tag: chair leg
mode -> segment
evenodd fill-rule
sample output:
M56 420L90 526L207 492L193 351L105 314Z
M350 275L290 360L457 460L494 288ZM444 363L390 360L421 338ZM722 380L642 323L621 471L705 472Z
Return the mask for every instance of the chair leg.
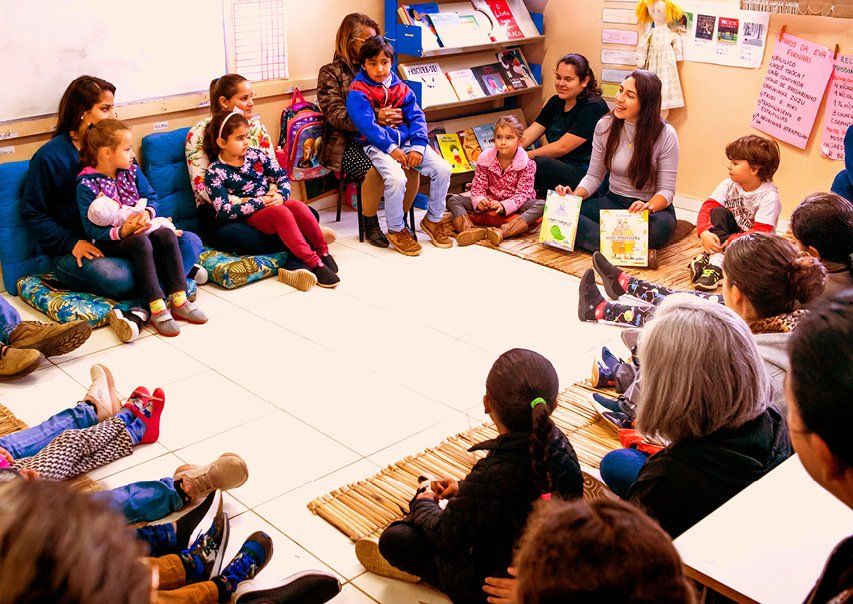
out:
M410 208L409 213L409 217L410 229L412 233L414 241L417 241L417 237L415 225L415 220L414 203Z
M361 183L356 183L357 191L356 189L357 212L358 229L359 237L359 242L364 242L364 221L362 203Z
M339 182L338 191L337 207L336 216L336 222L340 222L341 216L341 210L343 198L346 190L346 184L344 180L340 178Z

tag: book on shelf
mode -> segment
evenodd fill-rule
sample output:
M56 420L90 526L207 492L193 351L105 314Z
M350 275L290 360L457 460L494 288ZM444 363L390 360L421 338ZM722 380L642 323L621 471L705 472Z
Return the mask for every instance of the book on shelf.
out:
M482 150L475 134L473 128L467 128L457 133L461 141L465 155L471 165L474 166Z
M504 78L500 64L495 63L491 64L472 67L472 72L484 91L489 95L497 95L506 93L511 91Z
M462 144L458 135L454 133L442 134L437 135L437 139L441 155L451 166L452 173L460 173L469 172L473 169L465 156Z
M453 11L442 12L428 13L429 18L442 46L446 48L454 48L487 43L491 42L486 35L487 30L481 27L473 13L460 13Z
M420 82L422 86L422 95L421 102L423 107L456 102L458 98L453 88L438 63L406 64L401 63L399 67L402 77L407 80Z
M494 147L494 128L493 124L483 124L472 127L476 138L482 151L485 151Z
M400 7L403 11L404 15L398 14L402 23L409 25L416 25L420 27L422 32L421 43L423 50L435 50L441 47L441 43L431 21L428 16L429 13L437 13L439 10L437 3L423 3L417 4L404 5Z
M538 85L530 70L520 49L516 48L508 50L501 51L496 54L501 71L510 88L516 90L538 86Z
M520 39L525 37L513 13L508 4L507 0L484 0L497 23L498 35L499 39L506 40L511 40Z
M447 72L447 76L451 83L460 101L463 101L480 98L487 96L474 75L472 69L468 68L466 69L456 70Z
M437 153L441 154L438 142L437 137L447 133L443 123L437 122L428 124L428 140L430 145Z
M611 263L617 266L646 266L648 262L648 211L632 213L627 210L600 210L600 251Z
M501 28L485 0L471 0L471 4L474 10L475 11L483 15L488 22L488 31L485 33L491 42L506 41L504 37L499 37L501 34Z

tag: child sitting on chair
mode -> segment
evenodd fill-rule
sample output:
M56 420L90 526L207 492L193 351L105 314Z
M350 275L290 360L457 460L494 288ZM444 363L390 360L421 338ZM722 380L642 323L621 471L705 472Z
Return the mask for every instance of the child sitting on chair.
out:
M502 116L494 126L494 147L481 153L477 160L474 177L470 193L451 196L447 204L448 209L453 215L453 225L457 233L457 243L461 246L470 245L486 238L495 246L505 238L525 234L540 221L544 212L544 201L536 199L534 184L536 165L519 144L525 129L515 116ZM480 220L478 216L487 213L506 218L499 228L474 227Z
M723 253L727 245L737 237L754 232L774 233L781 210L781 204L776 186L772 182L772 178L779 166L780 160L779 144L774 141L755 135L749 135L735 140L726 147L729 178L720 183L701 207L697 221L697 232L705 251L697 256L689 264L690 276L697 290L714 291L721 285Z

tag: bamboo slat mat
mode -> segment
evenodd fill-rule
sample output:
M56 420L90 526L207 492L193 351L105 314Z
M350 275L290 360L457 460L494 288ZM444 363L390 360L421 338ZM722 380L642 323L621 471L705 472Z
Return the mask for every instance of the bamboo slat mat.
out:
M693 285L689 278L688 265L691 259L702 251L699 239L694 235L695 227L688 222L679 220L676 228L675 241L663 249L657 251L658 268L653 270L625 267L625 271L642 279L677 289L692 289ZM592 268L591 255L582 251L566 252L538 243L539 234L537 230L522 237L505 240L496 248L485 240L479 244L523 259L579 277L588 269Z
M385 527L404 516L417 487L418 476L464 478L479 459L485 456L485 452L468 452L469 448L477 443L497 437L497 432L493 424L484 424L475 428L448 438L436 446L396 462L370 478L337 489L310 502L307 507L354 541L364 537L378 536ZM608 452L621 447L616 430L601 418L592 405L591 393L595 391L587 381L574 384L559 394L557 407L551 416L555 424L568 435L581 464L598 469L601 458ZM613 496L601 482L584 472L584 497L592 499Z
M0 404L0 436L4 436L24 429L28 427L26 423L17 418L8 408ZM85 476L81 476L69 482L76 489L87 491L99 490L96 482Z

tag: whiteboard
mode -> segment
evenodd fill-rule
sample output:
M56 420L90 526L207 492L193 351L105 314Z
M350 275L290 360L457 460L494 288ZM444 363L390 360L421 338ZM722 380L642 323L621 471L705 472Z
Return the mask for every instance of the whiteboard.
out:
M191 92L208 91L210 80L226 72L226 52L222 0L0 0L0 77L4 89L0 97L0 122L55 113L64 90L71 81L81 75L93 75L111 82L117 87L116 103L120 104Z

